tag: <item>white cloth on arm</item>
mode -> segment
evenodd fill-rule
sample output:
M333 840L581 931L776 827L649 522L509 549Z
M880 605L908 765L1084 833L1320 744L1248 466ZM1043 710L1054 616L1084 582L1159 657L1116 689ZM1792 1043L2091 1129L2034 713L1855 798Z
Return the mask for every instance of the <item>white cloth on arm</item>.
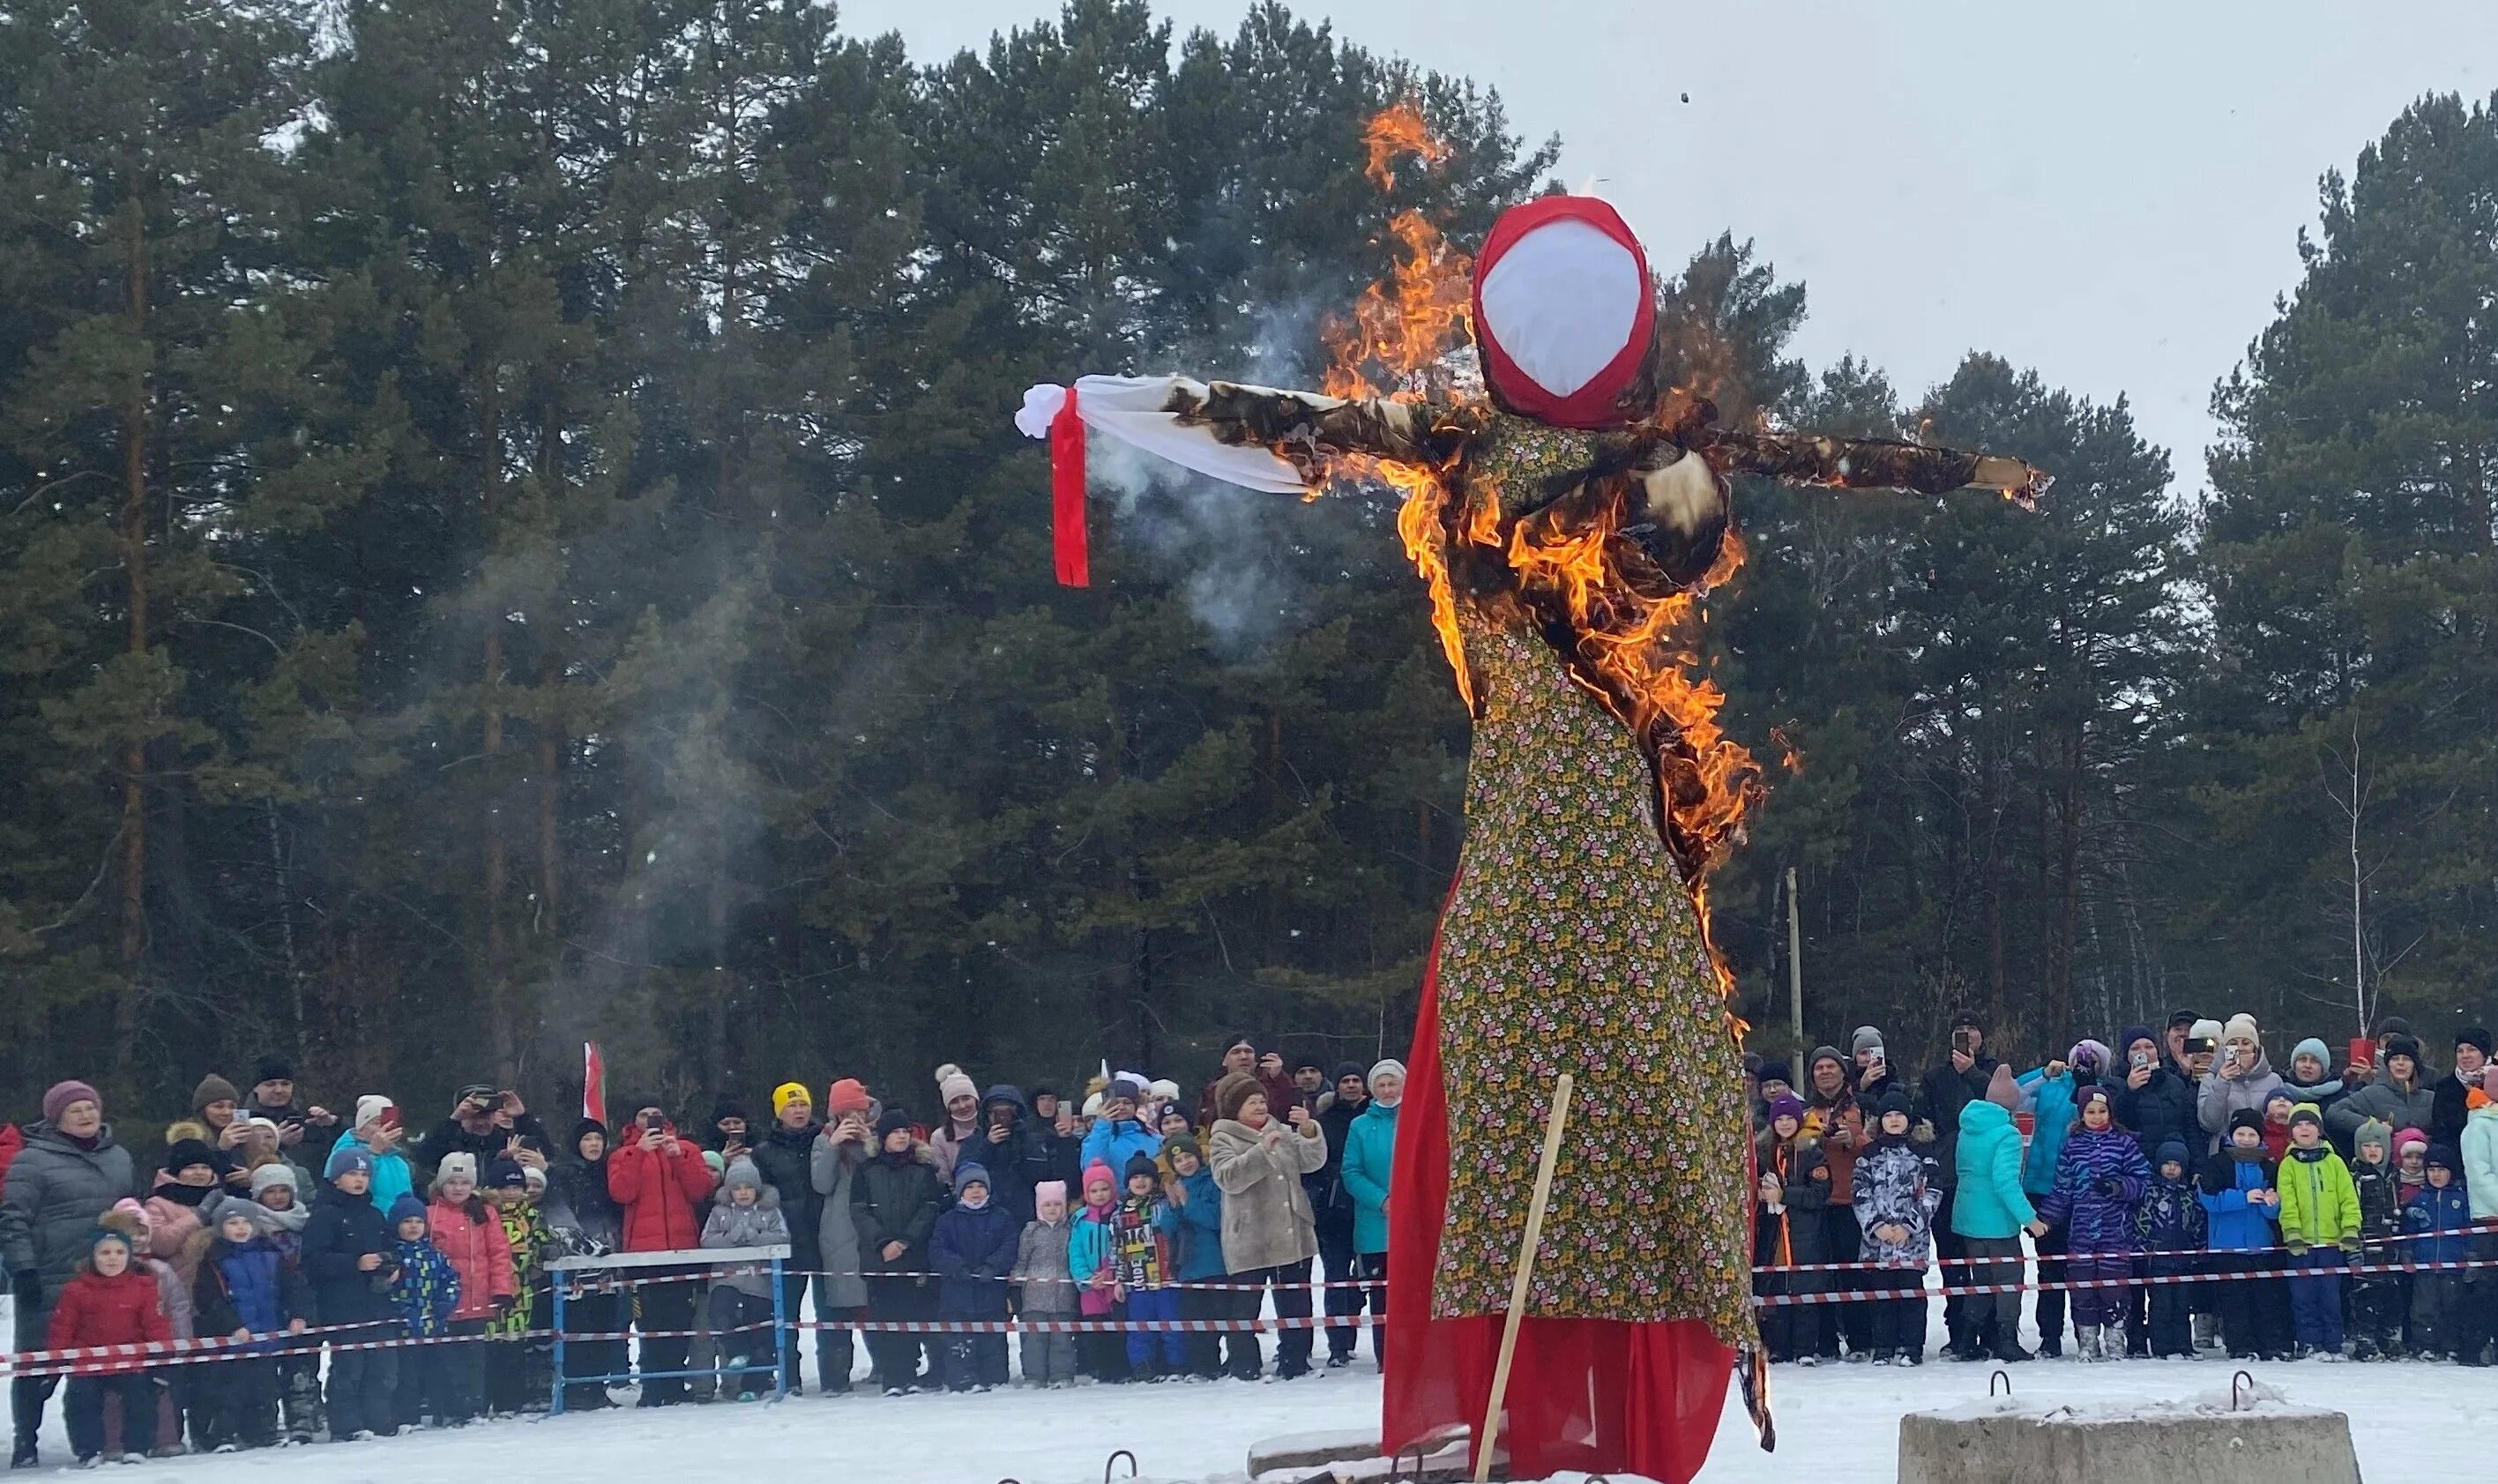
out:
M1236 485L1267 493L1300 494L1307 486L1293 466L1265 447L1225 444L1204 424L1183 424L1176 415L1163 410L1173 390L1185 386L1202 397L1204 384L1172 375L1146 377L1084 375L1075 382L1078 415L1086 428L1190 469ZM1066 387L1042 383L1028 389L1014 422L1030 438L1047 438L1050 423L1064 403ZM1310 397L1313 403L1328 404L1331 400Z

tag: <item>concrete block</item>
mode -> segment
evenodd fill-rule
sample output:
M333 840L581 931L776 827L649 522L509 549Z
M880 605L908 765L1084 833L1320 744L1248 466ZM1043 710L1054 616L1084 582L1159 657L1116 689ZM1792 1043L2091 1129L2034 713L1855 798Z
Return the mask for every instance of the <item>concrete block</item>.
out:
M1248 1457L1248 1474L1262 1484L1378 1484L1397 1475L1397 1461L1385 1455L1376 1432L1290 1434L1254 1444ZM1447 1484L1471 1478L1471 1450L1466 1429L1455 1429L1426 1442L1420 1474L1421 1484ZM1505 1450L1495 1446L1493 1457L1494 1479L1507 1480ZM1405 1453L1403 1479L1416 1480L1413 1451Z
M2327 1409L2290 1404L2271 1387L2258 1386L2233 1406L2227 1392L2177 1402L2066 1406L2002 1399L1901 1418L1898 1484L2003 1484L2007 1480L2089 1480L2093 1484L2164 1484L2183 1477L2198 1484L2360 1484L2347 1415Z

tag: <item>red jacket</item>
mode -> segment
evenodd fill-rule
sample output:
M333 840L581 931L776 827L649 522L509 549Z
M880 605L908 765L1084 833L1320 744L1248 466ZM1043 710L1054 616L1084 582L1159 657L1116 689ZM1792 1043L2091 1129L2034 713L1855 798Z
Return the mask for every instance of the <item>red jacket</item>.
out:
M49 1322L46 1345L51 1349L146 1343L170 1343L174 1338L171 1323L165 1312L156 1276L134 1260L121 1275L108 1278L83 1268L63 1289ZM136 1372L147 1367L148 1359L135 1358L80 1368L84 1371L106 1374Z
M472 1218L465 1205L454 1205L437 1199L429 1206L430 1239L442 1253L460 1279L460 1303L452 1317L455 1322L496 1317L495 1298L517 1295L510 1244L498 1214L489 1208L480 1221Z
M674 1157L659 1149L645 1150L636 1138L614 1148L607 1158L609 1194L624 1208L623 1250L629 1252L692 1250L699 1248L702 1224L698 1207L713 1191L714 1178L696 1145L680 1137Z

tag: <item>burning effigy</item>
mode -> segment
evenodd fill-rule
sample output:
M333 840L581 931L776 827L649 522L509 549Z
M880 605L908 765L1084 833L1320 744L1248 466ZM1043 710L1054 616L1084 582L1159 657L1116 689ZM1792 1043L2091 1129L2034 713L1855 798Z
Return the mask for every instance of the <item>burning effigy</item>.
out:
M1330 335L1336 364L1318 392L1185 378L1091 376L1029 391L1017 426L1052 443L1059 578L1089 581L1082 517L1085 439L1108 436L1232 484L1297 495L1350 481L1401 495L1398 527L1472 724L1461 856L1426 967L1392 1184L1385 1442L1391 1449L1481 1420L1497 1389L1506 1407L1498 1434L1519 1478L1576 1468L1686 1480L1707 1457L1731 1375L1739 1375L1765 1447L1773 1444L1762 1352L1749 1300L1748 1143L1732 980L1711 938L1707 884L1765 790L1759 764L1716 721L1723 697L1700 662L1697 607L1744 561L1728 482L1739 473L1837 490L1983 491L2028 504L2047 479L2018 458L1723 423L1703 391L1672 383L1645 249L1612 207L1595 198L1554 194L1508 210L1470 261L1410 211L1391 223L1401 257ZM1509 1363L1500 1352L1530 1212L1518 1172L1536 1169L1561 1075L1579 1090L1555 1157ZM1372 173L1397 153L1434 148L1409 108L1373 121ZM1438 371L1469 333L1480 368L1472 387Z

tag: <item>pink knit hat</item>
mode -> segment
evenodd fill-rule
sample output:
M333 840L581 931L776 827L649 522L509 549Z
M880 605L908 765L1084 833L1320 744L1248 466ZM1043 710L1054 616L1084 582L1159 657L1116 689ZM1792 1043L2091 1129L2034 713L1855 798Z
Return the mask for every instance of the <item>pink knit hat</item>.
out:
M94 1102L101 1111L102 1103L101 1095L89 1084L74 1080L58 1082L46 1091L41 1102L42 1117L48 1122L57 1122L68 1107L80 1101Z

